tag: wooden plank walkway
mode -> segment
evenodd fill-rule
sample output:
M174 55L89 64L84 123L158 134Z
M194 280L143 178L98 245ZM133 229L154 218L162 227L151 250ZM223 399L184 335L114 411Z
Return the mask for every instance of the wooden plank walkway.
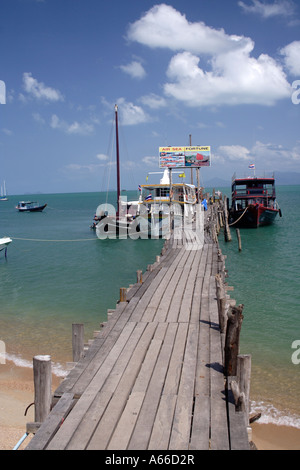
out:
M163 255L143 276L142 283L137 283L128 290L126 301L118 303L115 310L86 353L53 394L56 404L29 444L26 449L69 450L150 450L249 449L248 437L243 413L236 413L231 395L226 389L223 367L223 350L219 325L215 278L219 270L218 246L208 238L202 248L192 249L192 245L185 239L169 241Z

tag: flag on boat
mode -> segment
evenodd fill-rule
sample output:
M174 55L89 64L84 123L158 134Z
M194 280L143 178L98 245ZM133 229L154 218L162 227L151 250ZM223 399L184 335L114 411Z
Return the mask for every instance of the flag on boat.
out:
M255 164L250 164L248 168L251 169L255 169Z
M141 185L139 185L138 188L139 191L142 191Z
M146 198L145 196L145 201L150 200L152 199L152 195L150 193Z

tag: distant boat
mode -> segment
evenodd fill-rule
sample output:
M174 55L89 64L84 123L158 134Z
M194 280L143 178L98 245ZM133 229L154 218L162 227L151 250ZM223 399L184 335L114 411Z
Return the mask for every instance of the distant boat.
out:
M1 184L1 190L0 201L7 201L8 199L6 192L6 188L5 181L3 183L3 187Z
M27 201L19 201L18 205L15 208L21 212L42 212L45 208L48 205L46 204L41 205L37 202Z
M276 200L275 181L274 176L270 177L251 177L237 178L235 174L232 179L232 204L229 210L229 222L237 227L248 228L257 228L261 226L272 224L278 214L281 216L281 211Z

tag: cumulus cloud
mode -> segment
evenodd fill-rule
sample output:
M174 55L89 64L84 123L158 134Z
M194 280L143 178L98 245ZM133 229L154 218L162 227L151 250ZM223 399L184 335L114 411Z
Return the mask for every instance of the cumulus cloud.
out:
M61 93L57 90L53 88L47 86L43 83L38 81L37 79L33 78L31 73L23 73L23 87L26 92L31 96L39 100L51 101L54 102L59 101L63 101L63 97Z
M167 104L166 100L164 98L153 93L146 95L140 98L140 101L145 105L152 109L159 109L165 107Z
M251 154L249 150L246 147L238 145L231 145L229 146L220 146L218 149L218 154L222 156L225 160L238 161L247 161L251 159Z
M192 23L187 20L186 17L171 6L161 4L153 7L141 18L137 21L129 26L127 36L130 41L135 41L152 48L167 48L174 51L179 50L188 50L194 53L199 53L213 54L217 52L230 50L238 48L248 43L249 39L242 36L230 36L225 33L223 29L218 30L208 27L202 22Z
M280 50L280 52L284 57L285 66L291 74L295 76L299 76L300 74L300 41L294 41Z
M281 65L265 53L256 58L253 56L254 42L248 37L226 34L223 29L217 30L200 22L193 23L188 21L186 17L172 7L163 4L151 8L141 19L130 25L128 32L128 38L152 48L166 48L177 52L172 58L167 69L168 82L164 86L165 94L190 106L227 105L250 104L272 105L280 99L290 98L291 89Z
M139 79L143 79L146 75L145 69L144 68L141 63L136 61L132 61L132 62L126 65L124 65L120 66L120 69L124 72L129 75L133 78Z
M223 163L233 162L237 167L240 163L244 166L255 162L258 170L266 170L273 171L277 168L283 168L287 169L300 160L300 146L298 142L295 146L289 148L277 143L266 142L268 143L257 141L249 150L246 146L236 145L219 146L213 156L214 160Z
M255 104L264 105L273 105L279 99L290 97L291 93L290 86L282 69L272 58L264 54L260 55L258 59L251 58L243 51L222 54L213 58L211 71L205 71L199 66L200 58L188 52L179 53L172 58L167 71L167 75L171 82L165 84L164 89L166 94L186 103L190 106Z
M130 102L128 102L123 98L117 99L117 104L118 104L121 117L121 121L123 125L134 125L149 122L151 118L145 112L142 107L136 105Z
M289 0L276 0L271 3L267 3L264 1L256 0L252 0L252 4L249 5L242 1L239 1L238 4L243 10L244 12L248 13L257 14L265 18L271 18L277 16L281 16L288 17L293 15L295 11L295 5L293 1Z
M94 131L94 127L92 124L84 123L79 123L76 121L70 124L65 121L60 119L56 114L52 115L50 125L53 129L57 129L62 131L68 134L73 134L86 135L90 134Z

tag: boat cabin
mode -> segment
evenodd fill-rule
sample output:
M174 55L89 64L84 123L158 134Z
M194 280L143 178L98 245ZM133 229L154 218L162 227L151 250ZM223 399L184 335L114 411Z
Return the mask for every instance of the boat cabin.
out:
M260 178L250 177L248 178L233 178L232 185L232 207L236 210L240 209L244 209L252 204L262 204L268 207L273 207L275 203L276 195L275 186L275 182L274 178Z

